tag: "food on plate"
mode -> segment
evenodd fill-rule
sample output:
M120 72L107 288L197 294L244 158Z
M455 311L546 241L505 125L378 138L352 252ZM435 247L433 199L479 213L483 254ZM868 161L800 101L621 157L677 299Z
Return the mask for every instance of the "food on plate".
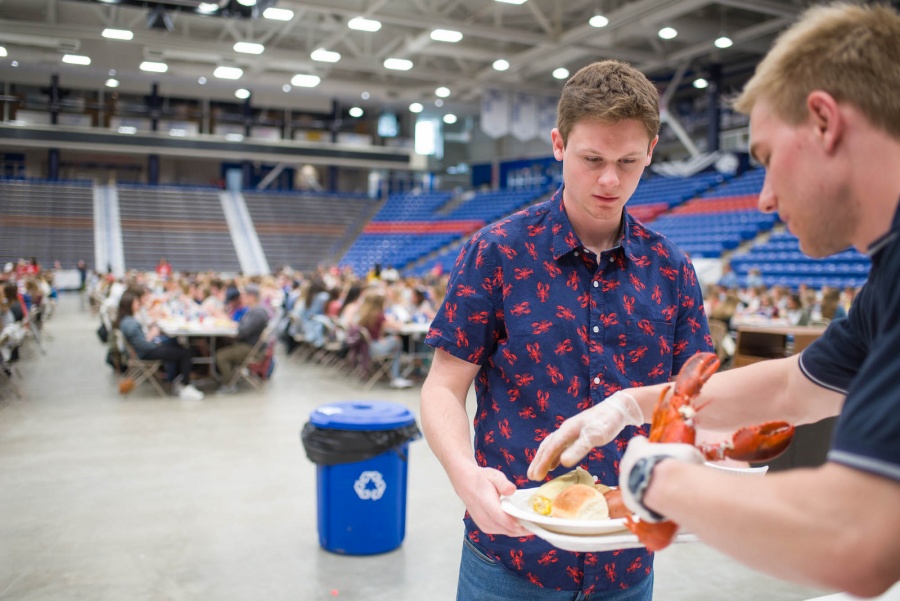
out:
M551 515L553 500L568 487L578 484L593 486L594 482L594 478L587 471L578 466L576 469L560 476L544 484L537 489L531 499L531 504L534 511L539 514L547 516Z
M627 509L622 499L621 489L609 489L604 493L604 497L608 506L609 516L612 519L619 519L632 515L631 511Z
M574 484L562 491L554 500L552 505L551 516L566 519L601 520L609 519L609 513L607 503L603 494L592 485Z

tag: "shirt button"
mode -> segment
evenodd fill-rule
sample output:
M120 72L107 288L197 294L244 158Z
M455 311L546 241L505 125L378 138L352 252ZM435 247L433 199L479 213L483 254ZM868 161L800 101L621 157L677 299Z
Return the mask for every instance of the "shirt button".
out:
M599 328L598 326L594 326L593 329L594 333L598 333L599 332Z
M594 280L593 285L595 288L599 287L599 282Z
M593 383L598 385L600 384L600 380L599 377L596 377L593 381Z
M578 251L574 251L574 254L575 256L579 256L579 252Z

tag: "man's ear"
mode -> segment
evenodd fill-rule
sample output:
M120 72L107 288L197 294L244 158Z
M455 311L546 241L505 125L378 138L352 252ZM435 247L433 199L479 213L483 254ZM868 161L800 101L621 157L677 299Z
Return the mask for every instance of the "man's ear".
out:
M653 151L659 140L658 134L650 143L648 150L647 158L644 166L649 166L652 160Z
M551 132L551 138L554 158L558 161L562 161L564 157L565 144L559 131L558 128L554 128Z
M809 121L815 131L814 135L826 152L831 153L840 141L843 133L843 129L845 125L843 115L837 102L830 94L821 90L815 90L807 96L807 107L809 114Z

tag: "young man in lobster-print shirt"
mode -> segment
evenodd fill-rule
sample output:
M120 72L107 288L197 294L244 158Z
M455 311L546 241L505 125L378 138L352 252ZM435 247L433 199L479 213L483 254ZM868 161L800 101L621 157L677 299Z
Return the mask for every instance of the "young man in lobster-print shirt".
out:
M621 62L604 61L582 68L564 86L558 109L558 126L552 133L554 157L563 162L563 185L552 198L482 229L464 246L450 279L447 294L425 341L436 349L434 363L422 390L422 418L426 436L468 511L457 599L650 599L652 594L652 554L641 548L601 553L576 553L561 550L534 536L500 508L499 497L529 485L526 472L539 444L567 418L604 400L619 389L667 381L694 352L712 350L700 289L691 261L674 244L628 215L624 209L653 153L659 126L658 92L645 76ZM606 485L618 485L618 462L631 436L646 432L646 426L626 427L614 442L589 454L580 464ZM473 451L465 398L474 380L477 397ZM549 479L569 470L563 467L548 475Z

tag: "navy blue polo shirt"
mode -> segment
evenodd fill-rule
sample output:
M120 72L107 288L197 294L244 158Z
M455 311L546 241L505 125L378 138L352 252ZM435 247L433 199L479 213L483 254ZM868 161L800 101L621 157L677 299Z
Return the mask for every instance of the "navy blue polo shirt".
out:
M477 464L498 469L520 488L535 486L525 475L541 441L568 418L600 402L619 389L666 382L694 352L712 350L700 287L689 258L666 238L650 230L625 212L623 232L616 246L597 255L585 248L568 221L560 189L554 197L480 230L463 248L451 275L446 296L425 342L465 361L482 366L475 379L477 406L474 418L474 448ZM652 568L652 554L643 548L604 553L576 553L560 550L533 536L521 539L486 534L466 515L467 536L481 551L503 563L508 569L544 588L594 593L619 590L645 579ZM607 485L618 485L618 462L636 429L629 426L610 444L592 451L580 464ZM555 477L572 469L562 467L547 477Z
M832 322L823 335L807 348L800 356L800 368L814 383L847 395L836 426L828 460L895 480L900 482L900 276L900 207L893 218L891 230L872 244L867 251L872 261L869 277L853 304L847 317Z

